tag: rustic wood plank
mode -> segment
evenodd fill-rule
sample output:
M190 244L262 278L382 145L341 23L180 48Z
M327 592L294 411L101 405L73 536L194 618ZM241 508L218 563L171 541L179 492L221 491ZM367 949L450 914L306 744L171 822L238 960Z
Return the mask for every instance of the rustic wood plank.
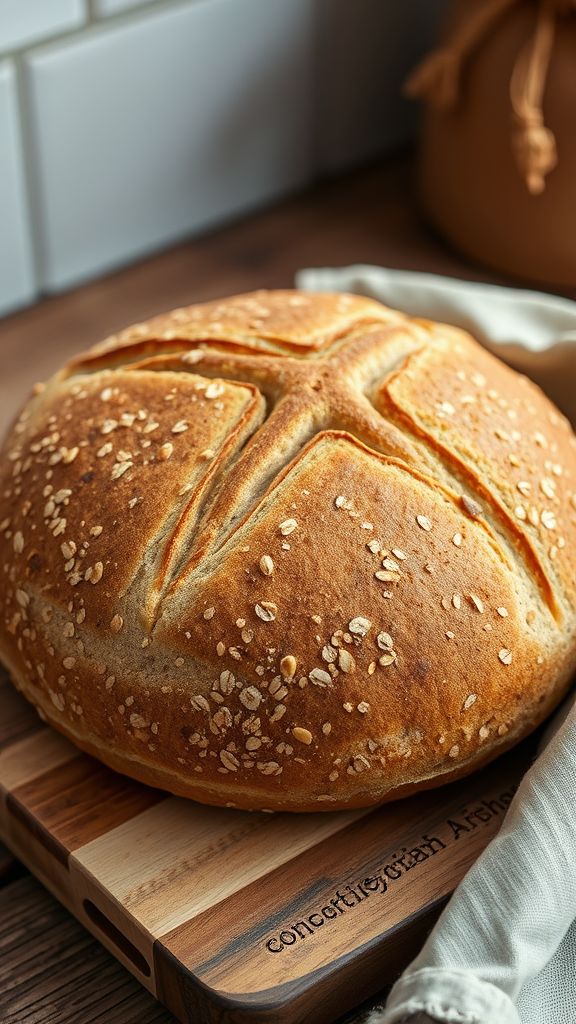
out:
M5 847L1 842L0 845L0 887L10 878L15 867L18 863L12 852Z
M145 991L32 877L28 876L0 890L0 1020L5 1024L82 1024L132 1024L175 1024L175 1018Z

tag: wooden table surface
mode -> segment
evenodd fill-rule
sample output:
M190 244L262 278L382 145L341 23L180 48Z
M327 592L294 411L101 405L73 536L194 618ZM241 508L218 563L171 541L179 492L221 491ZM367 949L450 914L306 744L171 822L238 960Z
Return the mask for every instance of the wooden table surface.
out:
M0 322L0 434L5 428L31 384L50 375L66 358L119 328L174 307L260 287L291 287L296 269L305 266L339 265L362 262L443 273L463 278L504 281L484 269L471 266L451 251L422 224L412 195L410 159L403 155L379 165L318 186L221 230L176 247L122 271L42 302ZM5 849L0 846L0 1022L10 1024L167 1024L175 1020L91 937ZM366 1012L357 1012L347 1019L359 1024Z

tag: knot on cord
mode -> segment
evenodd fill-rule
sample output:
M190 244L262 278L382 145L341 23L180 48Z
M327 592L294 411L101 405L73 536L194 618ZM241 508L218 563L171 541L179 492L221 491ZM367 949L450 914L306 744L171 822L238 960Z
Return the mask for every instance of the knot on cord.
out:
M542 105L556 29L556 18L576 13L576 0L539 0L534 28L532 36L518 54L513 66L510 84L510 95L513 125L511 143L517 167L529 192L536 196L544 190L546 177L554 168L558 161L556 142L553 132L544 124ZM405 85L407 95L424 99L437 109L446 111L455 107L459 100L461 71L465 60L507 11L526 0L477 0L477 7L462 24L451 40L442 47L430 53L411 74Z

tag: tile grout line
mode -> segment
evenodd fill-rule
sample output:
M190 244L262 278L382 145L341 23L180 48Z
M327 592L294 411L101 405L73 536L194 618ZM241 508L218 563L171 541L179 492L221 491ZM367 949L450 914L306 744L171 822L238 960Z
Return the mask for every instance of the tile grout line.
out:
M122 10L103 16L98 16L93 9L93 0L87 0L86 17L82 23L53 32L49 32L44 36L0 52L0 63L18 59L60 43L68 41L78 41L91 36L94 30L126 26L132 22L136 23L149 16L162 11L171 11L188 6L199 6L213 1L211 0L150 0L139 4L135 7Z
M15 72L15 87L18 122L18 139L21 151L22 175L22 183L26 201L26 225L29 235L33 276L37 300L43 293L45 262L45 234L40 195L40 177L37 172L34 134L31 122L32 117L31 104L22 53L12 55L11 61Z

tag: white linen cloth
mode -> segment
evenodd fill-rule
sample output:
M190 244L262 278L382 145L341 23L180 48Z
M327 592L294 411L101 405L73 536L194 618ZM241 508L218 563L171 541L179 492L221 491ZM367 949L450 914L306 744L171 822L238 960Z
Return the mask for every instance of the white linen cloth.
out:
M480 341L511 364L536 380L576 423L576 302L544 293L457 280L430 274L393 270L373 266L357 265L343 268L301 270L296 277L297 286L312 291L348 291L369 296L412 315L450 323L468 330Z
M373 1011L365 1024L423 1024L431 1020L450 1024L576 1024L576 701L571 697L543 736L540 754L524 778L498 833L459 885L421 951L393 987L385 1008ZM452 280L431 275L360 266L347 268L308 270L298 273L297 286L317 291L350 291L371 296L408 313L463 326L489 346L537 379L539 363L550 371L564 395L573 396L576 420L576 303L548 295Z

